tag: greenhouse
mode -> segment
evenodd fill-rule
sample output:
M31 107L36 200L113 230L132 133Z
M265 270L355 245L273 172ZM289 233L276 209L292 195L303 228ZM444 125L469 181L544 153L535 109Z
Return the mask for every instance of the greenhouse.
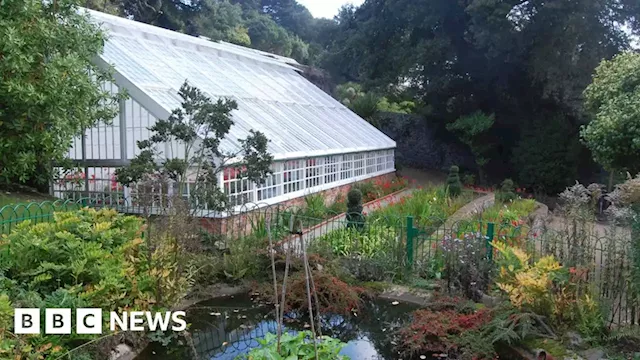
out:
M109 124L101 124L85 131L84 136L75 139L67 157L80 164L80 170L63 176L52 183L52 194L61 198L87 197L106 204L132 204L131 195L133 190L118 184L115 178L115 169L128 164L139 152L137 142L150 136L148 128L158 119L166 119L172 110L181 106L178 90L186 80L214 99L227 98L235 100L239 108L232 113L234 123L229 134L221 143L221 149L231 152L240 148L239 139L245 138L251 130L261 131L270 140L268 150L274 157L273 173L259 186L239 177L238 171L230 167L219 173L219 183L236 207L251 203L274 204L394 172L394 141L302 76L300 65L294 60L239 46L190 36L99 12L86 10L109 34L103 53L95 61L101 66L113 66L115 83L105 85L105 89L112 92L126 91L129 99L121 101L119 115ZM181 152L180 145L167 144L164 151ZM184 191L188 195L188 185Z

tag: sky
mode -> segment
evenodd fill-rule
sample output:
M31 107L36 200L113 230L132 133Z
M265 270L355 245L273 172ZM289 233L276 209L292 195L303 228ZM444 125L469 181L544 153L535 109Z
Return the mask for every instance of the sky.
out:
M362 4L365 0L298 0L298 4L299 3L307 7L307 8L315 18L320 18L318 17L332 18L337 15L340 8L344 5L348 4L352 4L358 6Z

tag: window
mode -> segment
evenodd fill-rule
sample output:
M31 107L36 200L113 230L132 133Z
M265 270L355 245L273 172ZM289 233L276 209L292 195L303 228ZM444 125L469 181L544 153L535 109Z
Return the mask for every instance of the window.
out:
M229 203L233 206L239 206L254 201L253 194L253 186L255 185L246 178L241 178L242 169L236 168L225 168L223 172L223 187L224 193L229 197Z
M376 172L376 153L374 152L368 152L366 158L366 174L371 174Z
M331 156L323 158L325 163L324 170L324 183L326 184L334 182L338 180L338 165L340 158L339 156Z
M359 177L363 175L364 175L365 166L364 165L364 153L358 153L360 154L355 154L353 155L354 161L354 177Z
M277 163L271 166L272 174L268 175L264 182L264 183L257 185L257 200L261 201L275 197L281 195L281 189L280 185L282 184L282 173L280 170L280 164Z
M351 154L345 154L347 155L343 155L343 160L341 165L340 178L342 180L350 178L354 175L352 175L353 155Z
M303 176L302 161L298 160L288 161L284 163L283 179L284 189L285 194L298 191L303 189Z
M386 169L394 169L394 151L392 150L387 150L386 165Z
M315 187L321 185L322 181L322 168L323 158L317 158L313 159L306 159L305 180L305 188L310 188Z
M379 172L385 170L386 155L385 151L379 151L381 152L376 152L376 171Z

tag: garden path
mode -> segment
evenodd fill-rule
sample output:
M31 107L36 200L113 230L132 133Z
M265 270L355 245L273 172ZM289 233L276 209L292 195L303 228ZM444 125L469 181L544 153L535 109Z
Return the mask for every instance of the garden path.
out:
M487 193L482 196L466 204L447 219L443 227L445 229L451 229L453 225L461 220L470 218L470 217L486 208L493 206L495 202L495 193Z

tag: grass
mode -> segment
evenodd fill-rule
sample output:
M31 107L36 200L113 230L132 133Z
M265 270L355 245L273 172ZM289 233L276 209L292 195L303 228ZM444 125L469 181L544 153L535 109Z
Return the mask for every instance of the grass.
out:
M505 204L497 203L490 207L482 211L476 219L480 219L484 222L492 222L498 224L510 225L509 224L516 226L519 222L520 223L534 211L536 207L536 201L532 199L519 199Z
M17 192L4 190L0 188L0 208L7 205L13 205L23 203L39 202L48 201L53 201L57 200L57 199L47 194L43 194L35 192L27 192L19 191Z
M434 188L420 189L415 191L408 197L401 199L400 202L390 205L384 208L380 208L372 213L368 217L368 221L382 221L387 223L392 226L401 224L405 224L405 220L407 216L413 216L416 226L427 227L431 227L442 223L466 204L475 198L475 193L468 191L464 191L459 197L451 198L443 186L433 187Z

